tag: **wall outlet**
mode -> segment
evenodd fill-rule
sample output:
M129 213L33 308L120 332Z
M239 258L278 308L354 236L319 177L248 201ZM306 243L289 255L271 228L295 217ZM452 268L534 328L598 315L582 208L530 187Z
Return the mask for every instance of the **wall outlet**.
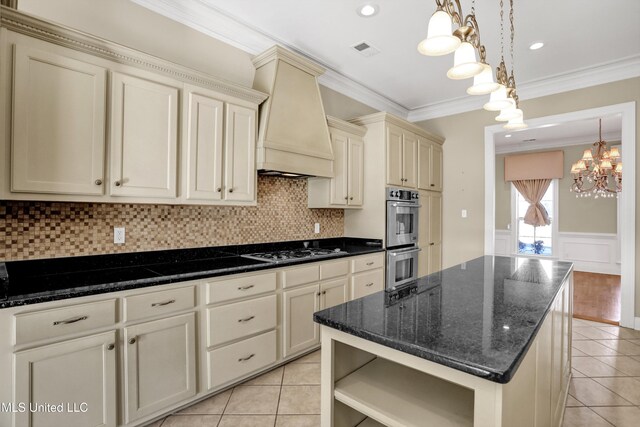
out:
M114 244L124 244L125 242L125 228L123 227L114 227Z
M314 228L314 232L315 234L319 234L320 232L320 225L319 223L315 223Z
M467 211L466 209L462 209L461 213L461 217L463 218L467 218Z

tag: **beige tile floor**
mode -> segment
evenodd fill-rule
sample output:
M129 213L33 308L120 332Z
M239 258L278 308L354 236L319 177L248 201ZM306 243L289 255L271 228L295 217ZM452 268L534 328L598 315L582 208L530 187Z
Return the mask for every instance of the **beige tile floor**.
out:
M573 328L573 378L571 382L563 427L640 427L640 332L605 324L574 319ZM320 363L319 351L301 358L187 408L160 421L153 423L150 427L314 427L320 425Z
M577 319L573 319L572 360L573 375L570 386L563 427L640 427L640 331Z

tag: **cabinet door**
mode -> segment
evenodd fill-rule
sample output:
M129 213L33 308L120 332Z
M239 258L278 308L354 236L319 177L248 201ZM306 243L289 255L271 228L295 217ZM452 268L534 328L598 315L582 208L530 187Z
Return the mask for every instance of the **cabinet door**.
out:
M222 200L223 124L223 102L209 95L205 90L194 87L186 87L186 111L184 115L186 136L183 154L186 173L186 198L192 200Z
M362 206L363 202L363 191L364 169L364 143L362 140L350 138L348 146L348 191L349 199L348 204L352 206Z
M110 188L112 196L127 196L173 198L177 196L176 185L177 162L178 96L178 88L153 81L114 72L112 80L111 167L111 177Z
M345 277L340 279L328 282L321 283L320 287L321 299L321 309L332 307L343 303L348 300L348 279Z
M550 316L552 316L552 361L551 384L551 393L552 425L558 425L563 409L564 409L562 404L564 399L560 399L562 388L562 371L563 367L562 358L563 321L562 317L563 303L562 294L557 296L552 306Z
M15 353L15 402L23 402L27 407L26 412L15 412L15 427L43 427L58 426L79 427L116 426L116 364L115 331L100 334ZM29 411L28 404L61 403L65 405L62 412Z
M103 195L106 104L106 70L98 66L52 53L16 45L15 50L13 98L13 128L11 174L11 191L22 192L94 195Z
M304 350L319 344L319 327L313 320L313 313L319 310L319 285L316 284L298 289L291 290L283 292L284 301L283 306L284 311L283 316L284 340L284 356L286 357Z
M431 144L426 140L422 138L418 137L418 189L426 190L430 190L431 176Z
M443 187L443 151L441 146L432 142L431 147L431 155L430 180L429 185L431 190L436 191L442 191Z
M231 104L227 104L226 109L225 142L225 199L237 201L256 201L256 174L255 155L256 133L255 125L256 111L252 109Z
M332 132L331 137L334 159L334 176L330 181L330 203L337 205L346 205L348 201L348 177L348 164L349 139L344 135L338 133Z
M442 256L442 197L441 193L430 192L428 196L428 216L427 220L429 224L429 228L428 237L429 241L428 252L428 272L431 273L436 272L441 270L442 264L441 258Z
M399 186L404 185L402 151L403 153L402 142L402 129L393 125L387 124L386 139L386 183L389 185L394 185Z
M403 134L402 156L403 172L403 176L404 182L402 186L414 188L417 186L417 138L413 133L405 132Z
M195 313L182 315L131 326L124 329L125 396L126 400L125 422L129 423L136 419L149 415L166 407L196 395L196 370Z

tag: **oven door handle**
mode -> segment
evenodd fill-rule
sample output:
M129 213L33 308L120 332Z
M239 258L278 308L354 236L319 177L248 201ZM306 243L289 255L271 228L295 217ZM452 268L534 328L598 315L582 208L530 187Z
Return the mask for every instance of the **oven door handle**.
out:
M410 254L416 252L418 252L422 250L421 248L415 248L407 250L396 252L389 252L389 255L394 256Z
M418 204L409 203L395 202L397 203L392 203L392 206L395 207L404 207L415 208L419 208L422 206Z

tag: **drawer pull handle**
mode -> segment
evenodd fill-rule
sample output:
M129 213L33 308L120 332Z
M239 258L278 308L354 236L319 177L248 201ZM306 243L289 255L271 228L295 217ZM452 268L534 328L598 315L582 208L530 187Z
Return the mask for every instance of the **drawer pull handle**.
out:
M53 324L54 326L59 325L76 323L77 322L88 319L88 316L84 315L86 316L80 316L73 318L65 320L59 321L54 321Z
M136 343L136 339L134 336L132 339L131 337L128 341L129 344L134 344Z
M243 358L239 358L238 361L238 362L242 362L247 361L254 357L255 356L255 352L254 354L252 354L248 356Z
M164 302L156 303L152 303L151 306L154 307L165 306L176 302L176 300L175 299Z
M372 262L367 262L366 265L369 266L373 265L374 264L373 260Z
M240 323L247 322L255 318L255 316L251 316L243 319L239 319L238 322Z
M107 349L108 350L114 350L115 346L115 344L111 343L112 344L108 344Z
M242 291L250 289L254 287L254 285L247 285L249 286L238 287L237 289Z
M364 286L369 287L374 285L374 283L372 282L370 283L368 283Z

